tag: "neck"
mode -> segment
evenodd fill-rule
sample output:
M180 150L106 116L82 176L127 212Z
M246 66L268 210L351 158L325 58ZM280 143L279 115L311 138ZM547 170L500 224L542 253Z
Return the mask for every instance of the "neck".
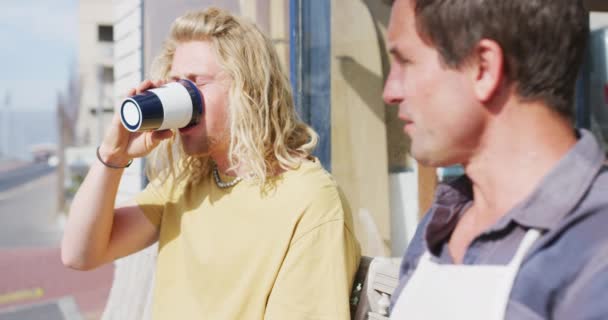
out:
M246 170L242 165L238 166L234 169L230 169L231 166L229 161L227 152L213 152L210 156L215 163L219 172L224 175L236 177L240 177L244 178L250 176L251 172ZM276 164L275 165L267 168L267 177L277 176L281 174L286 171L280 165Z
M241 166L231 169L230 161L229 161L227 152L223 152L218 154L212 154L211 157L215 163L219 172L224 175L238 177L244 177L245 173Z
M229 149L227 144L214 143L209 150L209 156L214 162L219 172L224 175L231 176L240 176L238 168L232 168L230 163L228 153L229 155Z
M465 171L473 184L474 201L471 212L478 215L480 219L489 223L498 219L533 192L543 178L573 146L576 142L574 131L569 122L553 112L545 105L528 103L510 106L506 108L493 119L482 136L482 141L478 150L463 164Z

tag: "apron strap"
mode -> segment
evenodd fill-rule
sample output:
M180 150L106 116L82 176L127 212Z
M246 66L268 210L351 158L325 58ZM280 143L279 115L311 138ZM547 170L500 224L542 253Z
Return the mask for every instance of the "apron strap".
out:
M524 237L521 241L516 252L511 260L507 266L514 266L519 267L528 251L532 246L537 239L541 236L541 232L536 229L529 229L526 233ZM423 262L425 263L432 262L432 257L429 250L426 248L419 260L419 263Z
M511 266L515 266L519 267L523 261L525 256L534 243L541 235L540 231L536 229L529 229L526 233L510 263L508 264Z

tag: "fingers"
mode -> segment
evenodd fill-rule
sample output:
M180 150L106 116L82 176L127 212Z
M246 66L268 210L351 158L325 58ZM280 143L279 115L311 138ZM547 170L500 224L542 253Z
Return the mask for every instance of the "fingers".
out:
M144 155L146 155L153 151L156 147L161 141L154 138L153 132L146 132L142 135L143 141L143 145L139 145L136 141L130 144L134 147L133 152L137 153L141 153L140 152ZM143 146L143 149L138 148Z
M160 131L156 131L152 132L152 139L155 140L159 142L166 139L170 138L173 136L173 132L170 130L162 130Z
M167 82L161 79L153 81L153 83L155 87L159 87L167 83Z
M153 81L149 80L145 80L139 84L136 88L136 94L140 94L142 92L154 87L154 85Z
M170 130L162 130L160 131L153 131L144 133L144 149L143 154L147 154L155 148L164 140L172 137L174 133Z
M118 109L120 109L121 108L116 108L113 114L112 123L115 124L119 124L121 121L120 117L120 113Z
M151 80L147 79L142 82L136 87L131 89L127 92L127 96L131 96L139 94L147 90L154 88L159 87L167 83L163 80Z

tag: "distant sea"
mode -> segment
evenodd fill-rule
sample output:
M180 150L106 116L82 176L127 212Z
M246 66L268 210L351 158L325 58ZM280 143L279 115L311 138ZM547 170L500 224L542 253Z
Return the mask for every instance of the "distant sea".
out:
M52 144L56 145L58 141L57 122L57 118L55 110L44 110L34 111L30 110L24 111L0 109L0 160L32 160L32 156L30 150L31 146L39 144Z

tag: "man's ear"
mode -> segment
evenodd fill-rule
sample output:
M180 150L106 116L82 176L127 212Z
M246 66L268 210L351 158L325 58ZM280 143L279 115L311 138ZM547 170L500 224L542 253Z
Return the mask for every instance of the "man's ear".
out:
M473 79L474 91L479 101L486 103L490 101L496 94L504 78L504 58L503 51L499 44L492 40L482 39L475 48L471 57L471 68Z

